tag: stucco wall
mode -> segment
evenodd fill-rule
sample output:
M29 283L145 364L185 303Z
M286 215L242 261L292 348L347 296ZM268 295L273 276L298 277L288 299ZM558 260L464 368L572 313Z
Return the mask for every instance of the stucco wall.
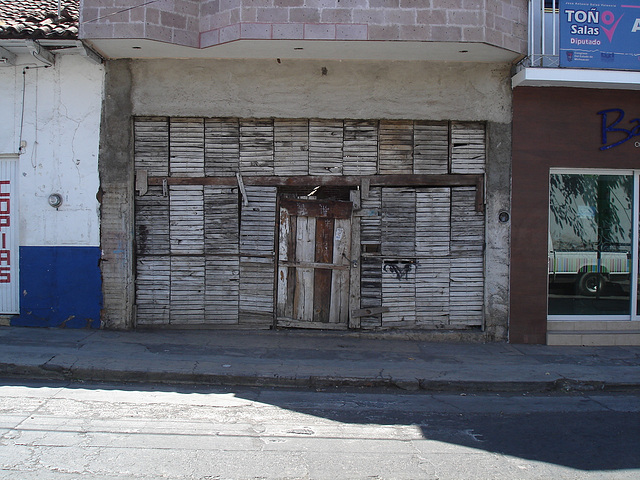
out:
M18 57L17 67L0 67L0 83L2 90L0 97L0 153L18 153L21 139L24 144L18 159L18 211L11 213L19 218L20 260L20 316L11 320L13 324L46 326L99 324L101 298L99 264L99 205L96 195L99 189L98 166L98 144L103 82L103 67L90 62L86 57L57 56L54 67L36 68L32 57ZM48 204L48 196L57 192L63 197L63 204L57 210Z
M0 117L3 127L0 131L0 153L16 153L20 142L20 131L26 144L19 161L20 221L21 245L36 246L99 246L99 223L97 194L99 186L97 163L103 68L82 57L60 56L52 68L28 69L23 76L23 67L0 67L0 84L4 87L0 98ZM51 208L46 201L53 192L62 194L65 203L57 210ZM24 103L24 120L21 127L23 79L25 88ZM23 60L33 68L33 61L27 57Z
M509 211L510 193L511 97L509 65L472 64L468 63L312 61L214 60L159 60L139 61L120 60L108 62L107 100L101 149L101 177L105 194L123 195L133 201L133 178L130 115L310 118L396 119L483 121L488 122L487 209L487 268L485 309L487 337L504 340L507 327L508 297L509 223L498 225L497 214L503 210ZM104 225L123 220L128 231L132 223L131 211L105 214L107 206L103 201L103 255L112 255L114 272L113 287L131 284L132 270L129 258L118 252L123 242L116 237L120 229L113 227L113 239ZM133 310L115 297L111 303L114 313L112 327L123 328L130 325ZM130 161L128 167L122 168L123 150L129 149ZM104 133L118 130L118 137Z
M212 60L152 60L132 62L133 92L133 113L137 115L160 114L171 116L305 117L328 118L402 118L438 120L484 120L508 124L511 119L510 86L508 82L509 65L474 64L467 63L316 61Z

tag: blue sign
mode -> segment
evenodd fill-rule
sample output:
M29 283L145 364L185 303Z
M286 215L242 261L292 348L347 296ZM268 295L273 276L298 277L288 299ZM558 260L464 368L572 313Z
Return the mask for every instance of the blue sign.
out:
M640 0L560 0L560 67L633 70L640 70Z

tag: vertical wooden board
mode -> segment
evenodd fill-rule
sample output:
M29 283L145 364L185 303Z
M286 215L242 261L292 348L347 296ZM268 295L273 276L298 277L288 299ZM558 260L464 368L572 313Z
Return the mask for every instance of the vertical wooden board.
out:
M169 258L165 256L138 256L136 266L136 299L137 313L136 324L141 325L169 325L171 271Z
M286 176L307 175L309 172L309 121L305 119L276 119L274 122L274 174L280 176Z
M343 146L344 126L343 121L337 120L313 119L309 121L309 175L341 175L343 172Z
M136 117L134 120L134 162L136 170L146 170L149 176L168 176L169 160L169 134L168 119L165 117Z
M344 127L343 166L343 175L373 175L377 174L378 168L378 122L371 120L344 120Z
M305 321L313 321L314 293L314 269L298 267L296 270L296 287L293 302L294 317L298 320ZM315 259L315 235L316 223L314 217L296 217L297 222L296 229L296 244L295 251L296 255L295 260L298 263L313 263Z
M279 231L278 233L279 237L278 262L287 262L289 259L290 242L289 242L291 234L291 220L292 218L288 211L284 208L280 208L279 227Z
M171 185L169 190L170 196L170 242L172 254L189 255L198 255L204 253L204 210L203 185Z
M450 252L451 228L451 209L450 188L421 188L416 190L416 256L448 256Z
M484 293L484 213L475 211L475 189L471 187L454 187L452 191L452 225L451 258L450 309L450 323L460 325L482 325L483 319Z
M170 154L170 165L169 172L172 177L200 177L204 175L204 119L200 118L171 118L169 126Z
M382 269L382 306L389 308L389 312L382 313L382 326L395 327L410 327L415 325L416 317L416 270L412 259L400 259L396 260L385 260Z
M334 323L347 323L349 316L349 270L334 270L331 281L331 301L329 322ZM333 257L332 261L334 265L345 266L350 266L351 250L351 219L336 219L334 226L333 251Z
M421 258L416 271L416 323L419 325L430 325L440 327L448 325L450 312L450 269L451 259L448 257L434 257L430 258Z
M416 230L416 192L414 188L382 188L382 194L381 209L382 213L381 226L382 234L381 251L384 256L412 257L415 255Z
M381 243L381 227L382 189L379 187L370 188L368 198L362 198L360 223L361 227L361 245L375 245L379 246Z
M240 143L239 120L236 118L206 118L204 128L205 170L205 176L233 176L239 171L240 155Z
M246 191L249 203L249 206L242 205L241 215L240 236L240 252L244 255L275 255L276 203L277 191L277 187L246 186Z
M243 256L240 259L239 295L239 305L240 317L239 322L243 323L242 313L246 313L263 318L266 323L272 321L274 312L274 272L275 266L272 258L267 258Z
M379 174L404 174L413 172L413 122L401 120L381 120L379 126Z
M254 176L274 174L274 130L273 121L269 119L240 119L240 172L244 175Z
M331 297L331 291L332 269L315 268L314 275L314 290L313 299L314 303L313 312L313 321L327 323L330 317ZM315 238L315 262L331 264L333 260L333 246L334 220L330 218L315 218L316 225Z
M453 187L451 191L451 252L452 256L482 255L484 250L485 232L485 223L484 212L478 212L475 208L475 187Z
M414 127L414 173L419 174L447 174L449 169L449 122L415 122Z
M451 126L451 172L463 174L483 174L485 171L486 155L486 143L485 124L480 122L453 122Z
M176 325L203 324L205 316L205 303L204 299L205 287L205 257L191 256L183 256L173 255L171 259L171 292L170 299L171 303L170 318L170 323Z
M136 255L167 255L170 251L169 224L169 197L163 195L162 186L150 186L146 195L135 197L135 233Z
M374 257L363 257L360 270L361 274L360 286L361 294L361 308L382 307L382 259ZM375 314L375 315L360 317L361 326L363 329L381 327L382 314Z
M204 216L205 254L237 254L239 250L239 200L237 187L226 187L204 186Z
M350 262L349 279L348 320L348 326L351 328L360 328L361 322L361 317L352 317L351 312L360 309L361 295L360 285L361 279L361 230L360 219L352 214L351 223L351 234L350 239L351 251L349 257ZM362 205L361 200L361 192L358 190L350 190L350 198L353 208L353 212L360 210Z
M222 325L232 325L238 323L239 298L239 276L240 272L239 261L239 257L235 256L207 256L205 264L206 269L205 290L205 320L207 324Z

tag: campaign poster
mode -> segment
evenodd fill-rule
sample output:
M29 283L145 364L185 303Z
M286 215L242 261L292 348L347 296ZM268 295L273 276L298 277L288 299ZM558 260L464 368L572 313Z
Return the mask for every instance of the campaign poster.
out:
M560 67L605 69L640 70L640 0L561 0L559 16L560 36Z

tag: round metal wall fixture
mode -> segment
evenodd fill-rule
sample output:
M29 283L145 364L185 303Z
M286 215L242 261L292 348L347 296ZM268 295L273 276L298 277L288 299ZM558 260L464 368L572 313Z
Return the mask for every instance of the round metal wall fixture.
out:
M501 223L505 223L509 221L510 217L509 213L505 211L501 211L503 212L500 212L498 218Z
M63 201L62 195L61 195L57 193L52 193L48 198L48 202L51 207L56 208L60 207L62 205Z

